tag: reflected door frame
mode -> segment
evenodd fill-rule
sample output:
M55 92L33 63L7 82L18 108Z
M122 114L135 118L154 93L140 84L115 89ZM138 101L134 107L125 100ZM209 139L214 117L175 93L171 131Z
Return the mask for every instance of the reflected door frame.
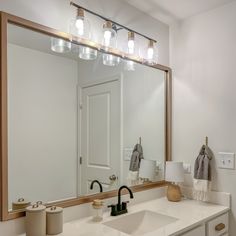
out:
M83 195L81 185L82 187L82 175L81 177L84 161L87 161L82 152L83 149L82 144L82 113L84 108L84 104L82 103L83 89L90 88L88 87L93 87L105 84L105 85L114 82L118 82L119 90L119 99L120 105L119 103L120 109L119 108L120 116L120 124L119 135L120 133L119 142L120 146L119 150L119 154L120 160L118 173L112 173L118 176L118 180L114 183L115 188L119 183L123 183L123 158L122 154L123 146L123 74L122 72L115 75L103 78L97 79L91 82L87 83L83 83L79 88L79 109L79 121L80 119L79 126L79 154L80 158L78 170L78 193L79 195ZM102 184L105 190L107 189L107 191L113 190L112 186L109 187L107 183L102 183Z

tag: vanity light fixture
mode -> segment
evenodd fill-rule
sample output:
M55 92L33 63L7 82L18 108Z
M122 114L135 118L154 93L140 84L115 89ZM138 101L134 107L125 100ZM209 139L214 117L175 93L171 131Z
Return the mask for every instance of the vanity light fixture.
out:
M103 52L103 64L113 66L119 64L121 57L125 57L125 54L131 55L139 57L139 53L137 53L137 46L135 40L135 35L139 35L149 41L148 46L145 58L138 58L142 61L146 61L150 64L154 64L157 62L156 57L156 51L154 45L157 41L145 35L131 29L114 21L107 18L97 13L83 7L71 1L69 4L77 8L77 14L75 22L73 25L76 30L72 30L71 34L77 35L83 37L87 34L84 32L89 32L89 36L90 37L86 36L87 39L91 39L90 35L91 33L90 28L90 24L86 24L87 20L85 17L85 12L89 13L104 20L103 29L103 35L101 51ZM117 49L117 32L120 30L127 30L128 34L127 50L121 51L120 53L120 57L115 56L108 53L111 49ZM90 59L90 57L84 56L82 55L86 54L86 55L90 54L90 50L95 50L93 49L81 49L81 56L79 53L79 57L85 59ZM127 56L126 67L129 70L134 70L134 62L128 59ZM84 47L83 45L79 47Z
M86 17L85 19L85 12L83 8L79 7L80 8L77 8L76 18L71 20L70 29L70 33L76 36L80 37L84 39L91 39L91 30L90 23ZM79 58L86 60L95 60L97 57L97 50L84 46L80 45L75 48L78 53Z
M53 38L52 36L51 41L51 50L58 53L65 53L70 51L71 49L71 42L66 41L62 39L57 38Z

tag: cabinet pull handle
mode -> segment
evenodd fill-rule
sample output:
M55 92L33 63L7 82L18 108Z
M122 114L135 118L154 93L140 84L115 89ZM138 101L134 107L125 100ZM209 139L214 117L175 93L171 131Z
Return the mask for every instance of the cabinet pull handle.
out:
M220 231L224 229L225 228L225 224L221 223L217 225L216 224L215 229L216 231Z

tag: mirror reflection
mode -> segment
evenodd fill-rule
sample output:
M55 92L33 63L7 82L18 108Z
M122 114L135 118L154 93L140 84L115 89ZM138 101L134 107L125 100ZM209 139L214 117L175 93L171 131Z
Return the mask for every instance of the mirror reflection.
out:
M17 210L37 201L42 201L46 203L62 200L66 200L86 195L113 190L124 184L131 186L148 182L163 180L163 165L165 158L165 77L164 72L150 67L121 59L112 55L102 53L90 48L77 45L23 28L8 24L8 163L8 172L9 210Z

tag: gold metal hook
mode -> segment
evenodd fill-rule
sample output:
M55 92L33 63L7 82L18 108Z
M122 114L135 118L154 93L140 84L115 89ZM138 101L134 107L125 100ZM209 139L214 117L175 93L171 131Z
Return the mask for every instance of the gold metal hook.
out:
M208 136L206 136L205 140L205 144L208 148Z

